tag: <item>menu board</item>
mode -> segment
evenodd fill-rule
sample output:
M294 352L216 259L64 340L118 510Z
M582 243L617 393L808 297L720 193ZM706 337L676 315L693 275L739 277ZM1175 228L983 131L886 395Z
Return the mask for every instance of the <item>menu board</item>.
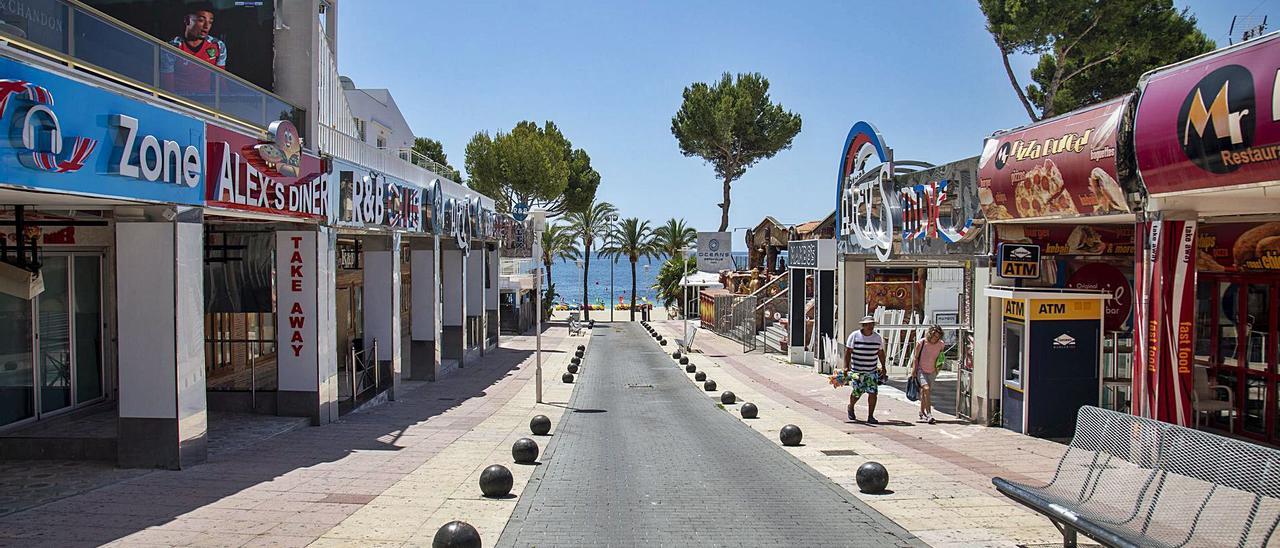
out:
M1134 229L1133 225L1042 225L1034 226L1012 225L1000 225L997 230L998 242L1035 244L1041 246L1044 256L1133 256L1135 250Z
M1038 124L996 135L986 141L979 165L979 203L987 220L1075 217L1127 213L1131 211L1117 173L1117 137L1129 97L1123 97L1060 116Z
M1197 271L1204 272L1280 271L1280 222L1255 223L1200 224L1197 238Z

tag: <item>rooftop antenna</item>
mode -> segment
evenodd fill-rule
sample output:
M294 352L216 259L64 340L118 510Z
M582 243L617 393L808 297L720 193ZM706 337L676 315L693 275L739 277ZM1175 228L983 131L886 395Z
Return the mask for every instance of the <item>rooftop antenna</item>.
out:
M1267 23L1267 16L1244 15L1242 16L1234 16L1228 33L1229 43L1233 45L1237 30L1240 32L1239 39L1243 42L1261 36L1266 33Z

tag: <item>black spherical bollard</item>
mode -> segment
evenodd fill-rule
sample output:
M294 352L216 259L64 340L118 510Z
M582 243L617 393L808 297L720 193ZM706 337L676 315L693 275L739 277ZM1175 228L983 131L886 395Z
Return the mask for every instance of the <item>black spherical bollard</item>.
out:
M727 405L733 405L736 401L736 395L731 391L724 391L721 395L721 403Z
M682 356L679 360L679 364L685 365L689 364L689 358L686 356Z
M531 464L536 463L539 453L539 448L537 444L534 440L527 438L520 438L512 445L512 456L515 463L522 464Z
M490 498L498 498L508 496L513 486L513 477L509 469L502 465L494 464L486 468L482 473L479 480L480 487L483 495Z
M700 382L707 380L707 377L705 372L699 371L695 373L694 380Z
M740 409L741 416L745 419L755 419L758 414L758 410L756 405L752 403L748 402L742 405Z
M596 321L597 320L592 319L587 323L589 323L588 327L592 329L594 328Z
M580 349L575 352L575 357L580 358L584 357L584 350Z
M480 535L476 529L468 523L460 521L452 521L439 528L433 538L432 548L478 548L482 546Z
M681 357L681 351L677 350L671 353L671 357L674 359L680 359Z
M704 383L704 391L711 392L716 391L716 384L714 380L707 379Z
M579 369L579 365L575 363L571 363L567 368L568 372L572 374L577 374Z
M547 435L550 431L552 424L549 418L544 415L537 415L530 420L530 430L534 435L543 436Z
M796 446L800 445L802 438L802 432L800 428L791 424L783 426L780 432L780 440L784 446Z
M662 346L666 346L667 345L667 341L665 339L661 339L658 343Z
M577 365L581 364L581 357L576 356L571 358L571 364Z
M696 367L694 364L690 363L685 366L685 371L688 373L692 373L696 372Z
M887 470L881 463L870 461L861 465L856 472L856 482L861 492L866 493L879 493L884 491L888 484L889 478Z
M574 382L574 373L567 372L562 375L562 382L567 384Z
M583 344L579 344L576 349L576 350L580 351L584 351L585 349L585 345Z

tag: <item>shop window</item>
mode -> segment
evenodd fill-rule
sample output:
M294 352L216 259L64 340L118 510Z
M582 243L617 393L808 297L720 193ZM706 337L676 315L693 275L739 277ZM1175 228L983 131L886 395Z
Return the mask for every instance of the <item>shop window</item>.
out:
M258 390L275 390L277 386L275 315L271 313L206 313L206 383L209 390L237 391Z
M1219 309L1217 330L1218 338L1218 356L1222 365L1234 367L1240 365L1238 355L1239 330L1236 322L1239 316L1238 293L1239 284L1226 282L1219 285L1217 295L1217 305Z
M1210 364L1212 357L1213 314L1214 310L1212 300L1214 294L1213 289L1214 281L1201 281L1197 283L1196 296L1195 341L1194 351L1197 364Z
M1249 368L1256 371L1267 371L1267 342L1271 330L1270 322L1271 306L1269 285L1251 284L1248 287L1245 321L1242 336L1248 335L1245 342L1245 354L1246 362Z
M238 391L277 389L277 367L276 318L274 304L274 233L225 230L216 225L207 225L205 241L205 307L206 385L209 390Z

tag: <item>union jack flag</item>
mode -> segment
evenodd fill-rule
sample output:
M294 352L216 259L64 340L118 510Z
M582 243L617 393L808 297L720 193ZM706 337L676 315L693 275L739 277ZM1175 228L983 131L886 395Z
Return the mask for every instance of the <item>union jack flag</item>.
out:
M97 140L83 137L75 137L72 142L70 159L59 160L55 153L36 151L30 151L33 167L56 173L73 173L83 168L97 146ZM9 99L15 96L22 97L35 103L53 107L55 103L53 95L48 89L25 81L15 80L0 80L0 121L7 111Z

